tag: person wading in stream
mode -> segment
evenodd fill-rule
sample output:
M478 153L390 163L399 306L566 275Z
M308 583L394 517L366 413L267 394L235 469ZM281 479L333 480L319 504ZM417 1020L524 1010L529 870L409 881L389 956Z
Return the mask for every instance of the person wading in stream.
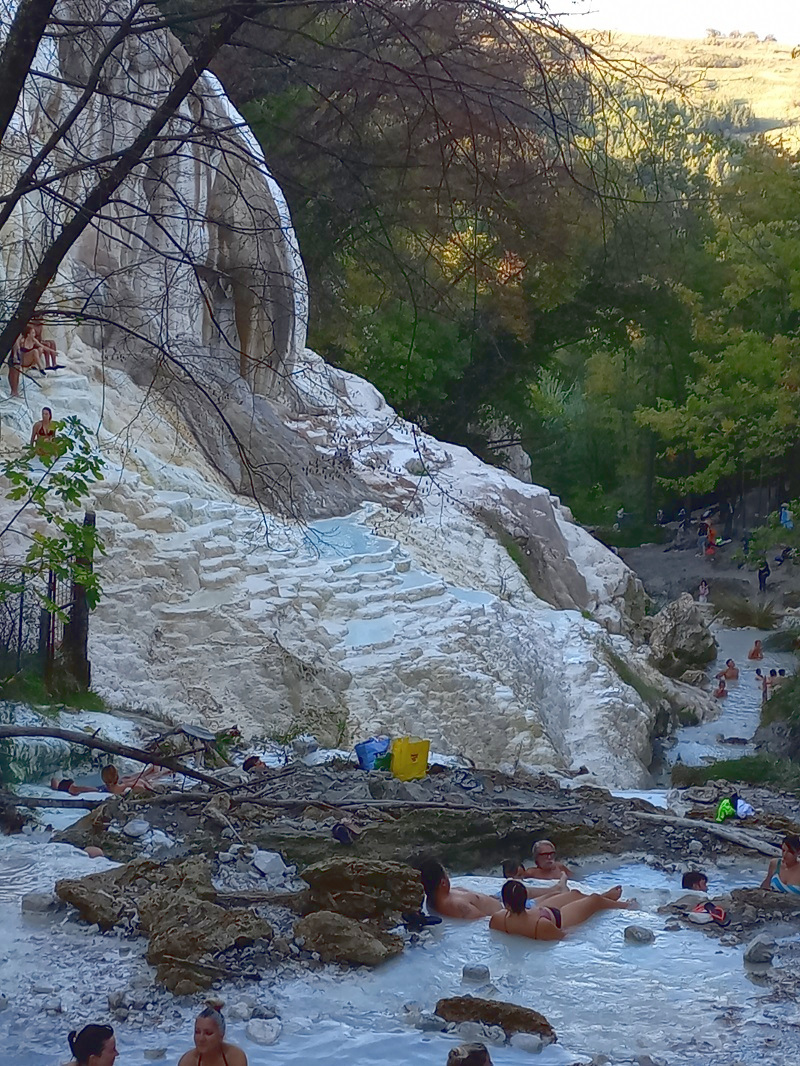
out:
M86 1026L78 1032L73 1031L68 1034L68 1041L73 1058L72 1066L113 1066L118 1056L114 1032L111 1026L91 1024Z
M219 1000L206 1000L206 1006L200 1013L195 1021L194 1034L195 1048L185 1053L179 1061L178 1066L248 1066L247 1056L243 1050L237 1046L224 1041L226 1025L222 1010L224 1004Z

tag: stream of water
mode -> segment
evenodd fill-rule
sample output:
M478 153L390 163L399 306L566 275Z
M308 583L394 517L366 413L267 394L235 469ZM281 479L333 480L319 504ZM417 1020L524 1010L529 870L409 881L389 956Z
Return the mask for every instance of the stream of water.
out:
M714 663L710 665L708 672L711 678L724 667L727 659L732 658L741 672L738 680L727 682L728 697L720 701L720 716L697 726L681 728L676 743L667 751L667 761L671 764L679 760L689 765L699 765L705 762L736 758L754 753L752 738L758 726L761 706L761 687L756 677L756 668L768 674L771 669L785 669L789 675L797 668L797 657L790 652L782 653L765 651L762 661L748 661L747 654L756 639L764 640L771 634L752 628L734 629L715 625L713 629L718 642L719 653Z

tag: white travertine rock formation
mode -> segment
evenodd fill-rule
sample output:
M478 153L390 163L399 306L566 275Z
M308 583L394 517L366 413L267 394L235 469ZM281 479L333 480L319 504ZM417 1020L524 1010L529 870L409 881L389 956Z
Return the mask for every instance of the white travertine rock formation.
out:
M26 385L22 401L0 400L2 457L18 452L44 402L59 416L74 413L93 429L108 466L93 501L109 553L98 562L105 594L92 620L91 647L95 686L111 704L218 727L237 723L250 738L311 730L327 743L349 743L373 731L421 733L441 751L462 753L484 764L565 767L585 765L607 784L632 787L645 781L654 711L615 673L609 651L636 663L627 635L642 604L641 588L623 562L588 535L549 492L482 463L463 448L442 444L398 417L370 384L328 366L303 346L305 284L285 206L245 128L237 128L236 180L223 175L212 149L193 143L166 164L191 210L176 219L175 207L141 177L127 192L142 209L133 221L151 230L120 242L119 217L110 213L67 260L50 294L51 306L74 306L76 293L99 292L107 320L51 328L68 368ZM37 108L60 114L69 94L26 102L12 151L3 149L0 178L4 190L37 142ZM181 49L165 35L157 56L126 56L143 92L157 94ZM16 218L18 242L1 250L6 282L23 269L18 249L42 239L41 218L29 207ZM223 420L233 425L251 458L251 471L277 468L273 483L255 480L262 506L243 493L253 487ZM157 272L143 241L157 237L184 249L169 277ZM221 124L242 123L214 83L208 79L200 89L207 112ZM514 538L529 562L526 581L497 536ZM159 353L167 352L167 370L158 370L152 348L138 336L158 328ZM25 539L6 534L0 542L5 557L19 556ZM214 403L189 380L189 371L202 374ZM48 55L51 72L64 73L65 55ZM136 109L122 103L121 123L136 122ZM91 150L102 150L106 133L98 127ZM0 520L12 513L2 500Z

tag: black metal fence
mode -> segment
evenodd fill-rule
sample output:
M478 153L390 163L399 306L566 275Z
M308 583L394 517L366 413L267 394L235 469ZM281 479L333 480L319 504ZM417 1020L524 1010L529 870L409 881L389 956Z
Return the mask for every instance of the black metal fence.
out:
M0 594L0 670L5 677L23 670L31 670L36 673L43 673L47 652L46 643L43 645L43 623L41 603L37 592L46 593L47 582L24 573L19 566L11 563L1 563L0 568L0 589L11 590Z

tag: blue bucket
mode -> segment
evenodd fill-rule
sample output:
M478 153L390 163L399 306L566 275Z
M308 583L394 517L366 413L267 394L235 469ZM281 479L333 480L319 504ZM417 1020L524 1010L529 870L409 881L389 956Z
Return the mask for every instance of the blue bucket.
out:
M377 757L389 751L390 741L389 737L383 737L377 738L373 737L355 745L355 749L360 769L368 771L374 769L375 761Z

